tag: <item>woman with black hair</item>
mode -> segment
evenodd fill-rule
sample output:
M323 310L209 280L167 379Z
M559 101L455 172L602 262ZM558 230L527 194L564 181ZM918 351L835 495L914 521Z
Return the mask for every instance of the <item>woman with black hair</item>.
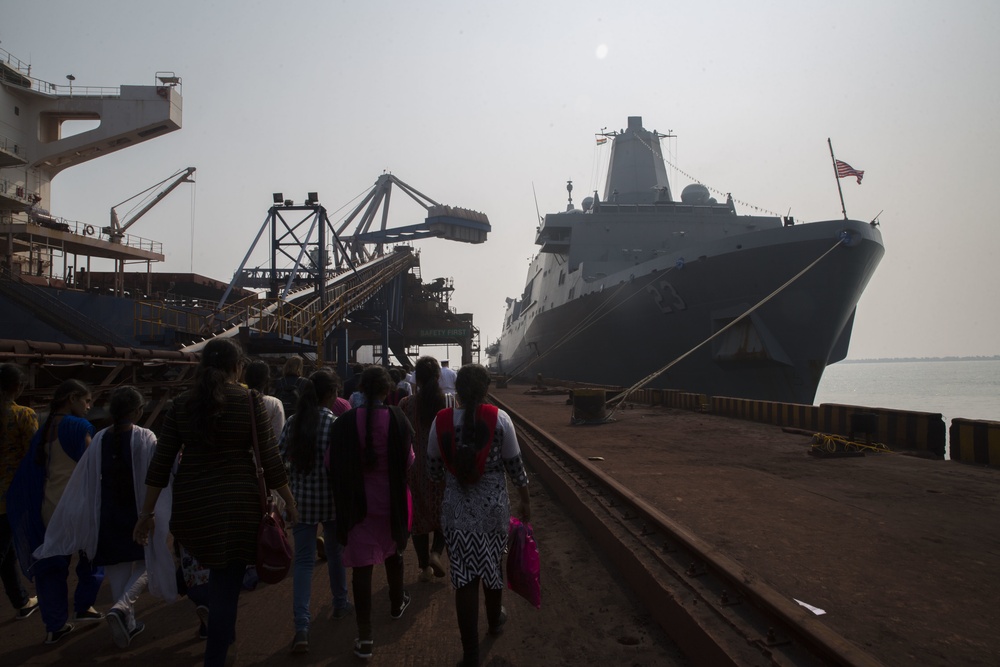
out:
M290 488L298 503L299 519L293 529L295 549L293 576L293 616L295 631L292 647L293 653L308 653L312 577L316 554L314 547L319 525L327 535L336 535L336 514L327 471L323 463L330 443L330 431L335 419L332 408L338 397L338 385L333 374L320 370L311 375L300 391L295 413L285 424L278 447L289 474ZM341 547L335 541L326 552L334 619L341 619L351 612L348 596L346 572L341 560Z
M364 396L364 406L349 411L335 421L331 438L330 471L337 511L336 533L338 541L344 546L343 559L345 566L351 567L358 633L354 646L354 655L366 660L372 656L373 642L371 619L371 585L374 564L384 564L388 584L392 619L400 618L411 600L403 585L403 554L409 534L411 501L406 481L407 470L414 460L411 442L412 430L401 410L395 406L386 406L383 401L393 386L388 372L380 366L370 366L361 375L360 388Z
M455 405L454 395L443 393L439 383L441 371L438 361L434 357L424 356L417 360L414 369L416 393L404 398L400 405L415 430L415 461L409 472L409 484L413 497L413 511L412 542L417 555L421 581L428 582L434 577L444 577L446 573L441 559L445 544L444 537L441 527L441 512L444 489L443 479L433 480L428 476L426 462L428 436L435 417L440 410Z
M32 437L38 428L38 419L33 409L16 403L25 386L25 374L16 364L7 363L0 365L0 575L6 595L16 611L15 619L24 621L38 609L37 597L29 596L22 583L18 570L17 560L14 549L11 525L8 519L5 499L14 471L28 451Z
M446 478L446 487L443 502L442 523L449 554L451 581L456 590L456 608L463 649L463 666L479 666L478 607L480 583L484 592L489 635L501 634L507 617L502 605L503 579L502 558L507 542L510 514L510 506L504 471L518 490L520 505L519 516L524 523L530 521L530 504L527 479L513 425L507 413L485 402L490 382L489 372L477 363L461 367L456 376L456 389L461 408L441 410L430 430L427 456L429 472L433 478Z
M256 469L261 468L267 489L275 489L285 502L289 522L296 523L298 515L266 411L257 394L237 384L243 355L239 347L230 339L213 339L206 344L195 377L195 388L178 396L167 413L146 479L147 493L134 530L134 539L145 545L158 520L154 518L156 502L169 481L174 463L183 446L183 459L174 478L171 533L209 572L210 616L204 663L207 667L222 666L235 639L238 600L247 566L256 562L257 532L262 517ZM251 428L255 430L262 461L254 462Z
M143 483L156 446L156 438L152 431L136 425L143 413L144 399L135 386L123 385L113 391L108 405L113 425L98 432L76 466L48 526L44 543L34 554L39 558L82 550L96 565L103 566L115 603L106 616L114 644L125 649L146 626L135 619L134 604L147 585L154 595L173 602L177 594L173 560L167 543L171 499L169 489L160 495L156 508L161 517L153 540L144 548L132 540L132 532L147 489Z
M14 534L15 547L23 574L30 579L34 579L42 617L46 627L46 644L55 644L72 631L75 625L68 623L68 577L72 551L37 560L32 554L45 540L47 527L74 470L90 443L95 429L85 417L93 403L89 387L76 380L66 380L56 388L43 426L34 435L28 453L19 466L7 495L8 514ZM95 566L82 551L78 554L76 570L78 581L74 598L74 622L97 622L105 616L93 608L104 575L102 567Z

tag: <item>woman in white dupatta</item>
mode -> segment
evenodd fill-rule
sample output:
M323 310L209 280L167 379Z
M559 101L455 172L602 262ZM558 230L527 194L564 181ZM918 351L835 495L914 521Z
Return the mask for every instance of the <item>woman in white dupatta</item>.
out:
M158 517L153 538L143 547L132 540L132 530L143 506L146 492L145 476L156 446L156 438L152 431L135 425L143 412L143 397L134 386L118 387L112 394L109 407L115 425L98 432L76 467L48 525L44 543L34 553L36 558L84 551L92 561L103 564L115 603L106 618L116 646L126 648L145 626L135 618L134 604L141 592L148 586L151 593L167 601L176 600L177 592L174 561L167 545L172 496L169 486L159 497L154 510Z

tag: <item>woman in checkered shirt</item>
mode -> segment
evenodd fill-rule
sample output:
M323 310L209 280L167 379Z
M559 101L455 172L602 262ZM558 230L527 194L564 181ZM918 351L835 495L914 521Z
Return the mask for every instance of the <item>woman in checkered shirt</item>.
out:
M279 451L288 471L290 487L297 502L300 520L293 527L295 550L293 577L293 613L295 632L292 647L293 653L306 653L308 649L312 576L316 553L315 549L317 529L321 523L325 535L336 535L336 516L333 497L324 460L329 444L330 429L336 417L331 410L338 397L338 382L331 373L321 370L312 374L302 387L294 415L285 424L279 442ZM335 540L328 540L326 546L334 619L341 619L350 612L346 572L342 562L342 546Z

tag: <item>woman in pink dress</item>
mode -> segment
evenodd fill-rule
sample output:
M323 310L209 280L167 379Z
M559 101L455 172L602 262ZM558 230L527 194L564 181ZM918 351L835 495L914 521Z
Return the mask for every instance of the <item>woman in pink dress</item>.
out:
M388 373L383 367L371 366L362 373L360 385L364 398L363 406L350 410L334 422L331 433L330 474L337 511L337 539L344 546L343 565L352 568L352 583L358 631L353 654L367 661L372 655L371 593L373 568L378 564L384 564L389 590L391 618L400 618L410 602L410 596L403 588L403 554L409 535L412 503L407 485L407 471L415 458L411 445L412 429L399 407L384 405L384 399L394 385Z

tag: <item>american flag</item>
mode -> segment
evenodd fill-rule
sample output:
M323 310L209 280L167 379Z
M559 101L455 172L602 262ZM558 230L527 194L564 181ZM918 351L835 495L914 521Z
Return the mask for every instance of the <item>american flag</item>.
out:
M835 160L838 179L848 176L856 176L858 184L861 184L864 174L864 170L856 170L847 163L840 160Z

